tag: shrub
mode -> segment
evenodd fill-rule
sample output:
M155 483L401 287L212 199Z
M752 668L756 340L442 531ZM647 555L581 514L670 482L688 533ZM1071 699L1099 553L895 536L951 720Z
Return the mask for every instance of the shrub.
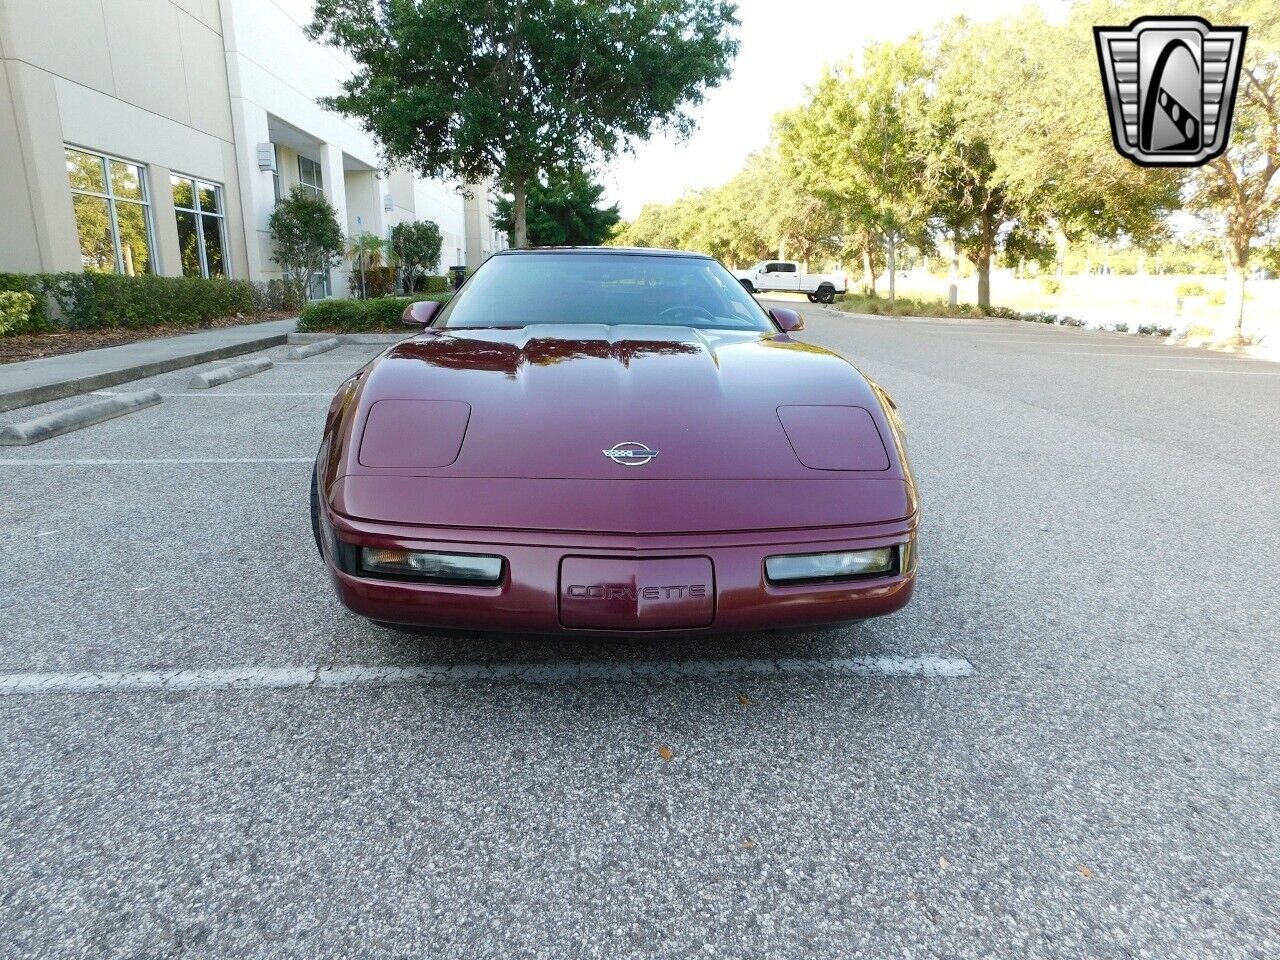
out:
M1113 325L1112 330L1118 333L1128 333L1129 329L1129 324L1122 322Z
M188 277L135 276L95 273L39 274L42 288L60 306L62 326L74 329L143 329L155 326L199 326L218 318L255 313L253 290L248 282Z
M1166 337L1172 336L1173 332L1172 327L1149 324L1139 326L1137 332L1141 335L1146 335Z
M396 267L382 266L365 268L364 285L368 298L394 296L396 292L397 271ZM359 297L361 293L361 277L358 270L353 270L349 276L348 284L350 292L353 297Z
M1208 291L1204 284L1198 281L1183 281L1176 286L1176 295L1179 297L1192 297L1205 296Z
M305 298L307 286L312 275L339 264L345 241L334 208L325 197L311 195L300 185L296 185L288 196L277 202L269 221L269 230L275 249L273 260L281 266L285 279L296 291L296 301L301 302Z
M1042 292L1049 295L1056 295L1061 293L1062 285L1059 279L1052 277L1040 277L1039 284Z
M48 301L40 281L40 275L16 273L0 273L0 291L30 294L34 299L25 319L14 326L8 333L28 333L54 329L48 317Z
M384 297L365 300L326 300L309 304L302 310L297 328L299 332L344 332L407 331L402 322L403 312L410 303L426 300L448 302L449 293L409 297Z
M25 291L0 291L0 337L21 332L29 332L31 321L31 315L37 301L34 295Z
M447 276L435 276L430 275L417 277L414 283L414 294L423 293L428 294L449 292L452 286L451 278Z
M251 294L254 312L259 314L299 310L301 305L296 300L296 291L292 286L279 279L251 282Z
M1209 294L1207 299L1207 303L1212 306L1224 306L1226 301L1226 296L1225 291L1218 290Z
M1204 324L1190 324L1185 332L1188 337L1210 337L1214 336L1215 332L1213 328Z

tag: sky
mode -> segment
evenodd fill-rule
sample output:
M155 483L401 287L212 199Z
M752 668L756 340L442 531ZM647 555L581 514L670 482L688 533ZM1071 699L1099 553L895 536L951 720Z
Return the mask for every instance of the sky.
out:
M601 170L607 202L619 204L624 218L633 219L644 204L672 202L685 192L723 184L741 169L748 155L768 144L773 114L803 102L807 87L817 82L824 64L845 61L869 43L900 39L962 13L976 20L989 19L1036 4L1056 18L1065 15L1066 0L940 0L738 0L740 50L728 80L710 93L694 114L699 128L683 143L662 135L638 146L634 155L624 155Z

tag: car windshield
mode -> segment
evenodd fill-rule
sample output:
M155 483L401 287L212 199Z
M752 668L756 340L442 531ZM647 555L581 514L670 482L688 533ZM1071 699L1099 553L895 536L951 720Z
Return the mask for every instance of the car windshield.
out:
M712 329L776 332L764 311L721 264L708 258L616 253L538 253L494 256L483 265L442 312L435 326L452 328L519 327L535 324L588 324L678 326Z

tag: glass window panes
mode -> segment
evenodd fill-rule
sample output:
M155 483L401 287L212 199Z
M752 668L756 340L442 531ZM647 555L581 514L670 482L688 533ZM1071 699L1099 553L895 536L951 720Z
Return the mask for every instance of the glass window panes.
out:
M299 181L303 187L316 194L323 194L323 179L320 164L310 158L299 155L298 159L299 167Z
M122 273L132 276L151 272L151 247L144 206L138 203L118 202L115 207Z
M125 199L140 201L144 200L141 168L135 165L117 160L109 160L113 196L119 199Z
M66 163L72 190L92 192L106 195L106 183L104 171L104 158L74 149L66 149Z
M91 153L77 148L66 147L65 157L80 245L83 269L100 272L113 272L136 275L153 272L155 267L151 231L149 200L144 167L130 162Z
M202 276L201 249L198 221L198 215L193 212L179 209L176 213L180 259L184 276Z
M199 182L198 187L198 195L201 213L221 214L221 188L213 184Z
M116 258L108 199L73 193L73 203L81 249L82 267L85 271L112 273L116 271Z
M201 216L201 227L204 244L205 262L205 275L211 277L225 277L223 250L222 219L215 215L205 214Z
M178 230L183 275L199 277L226 277L228 273L225 258L225 221L223 210L222 188L215 184L177 175L170 175Z

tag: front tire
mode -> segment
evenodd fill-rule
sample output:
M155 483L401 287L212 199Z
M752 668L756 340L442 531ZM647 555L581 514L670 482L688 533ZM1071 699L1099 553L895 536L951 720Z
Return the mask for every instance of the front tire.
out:
M819 302L816 293L808 293L807 298L811 303L815 303Z
M820 287L816 293L819 302L825 304L830 304L834 302L835 296L834 287L827 283Z

